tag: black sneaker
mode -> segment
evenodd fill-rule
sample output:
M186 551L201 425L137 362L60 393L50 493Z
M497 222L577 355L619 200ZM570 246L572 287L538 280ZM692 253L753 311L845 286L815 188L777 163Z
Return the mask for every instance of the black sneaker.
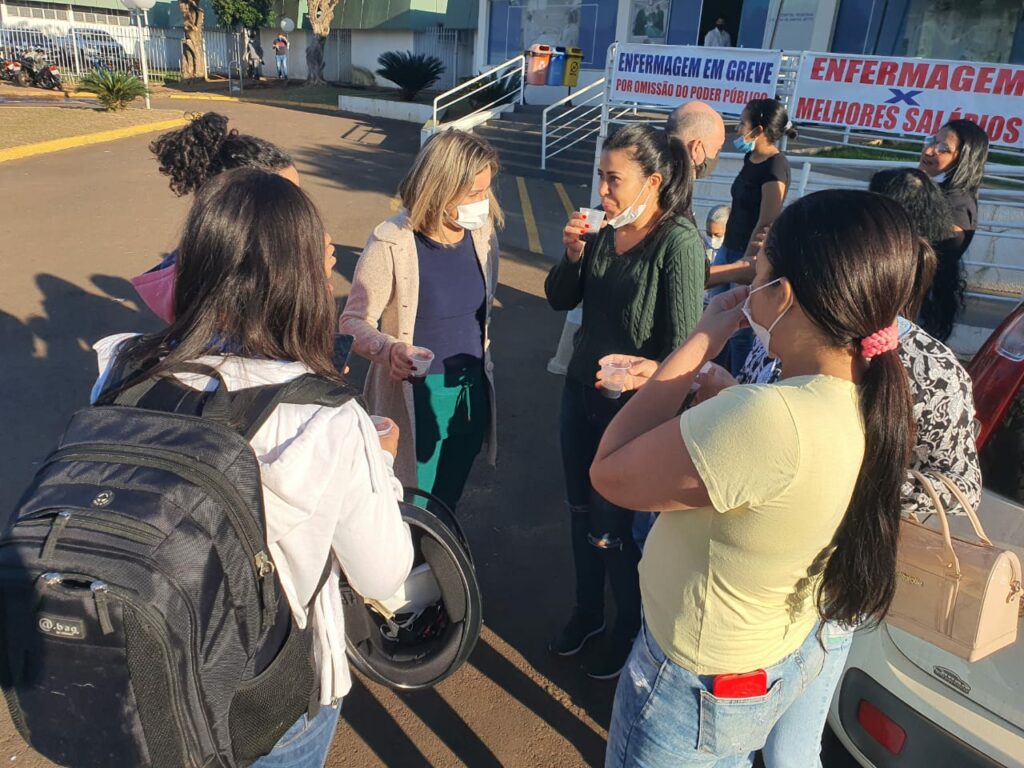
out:
M631 651L634 638L619 638L612 636L596 650L592 659L584 667L588 677L597 680L614 680L619 676L627 661Z
M602 633L606 628L602 617L589 618L575 611L567 624L559 634L549 645L549 651L557 655L565 657L572 656L578 653L590 639Z

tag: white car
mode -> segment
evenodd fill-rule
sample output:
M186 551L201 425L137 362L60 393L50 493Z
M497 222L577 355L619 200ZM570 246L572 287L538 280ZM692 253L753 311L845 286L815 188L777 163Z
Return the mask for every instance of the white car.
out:
M829 726L849 754L864 768L908 767L912 768L1024 766L1024 626L1020 627L1018 642L972 664L885 623L874 629L857 632L829 714ZM974 381L980 455L985 485L979 516L987 534L997 544L1015 551L1024 563L1024 390L1024 303L999 326L968 367ZM971 540L969 524L963 516L950 518L952 533Z

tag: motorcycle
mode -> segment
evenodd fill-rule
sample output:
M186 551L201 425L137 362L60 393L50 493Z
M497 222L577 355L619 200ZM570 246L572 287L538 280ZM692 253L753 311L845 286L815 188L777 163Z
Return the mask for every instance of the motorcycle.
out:
M36 50L23 52L20 61L22 74L27 74L27 78L33 86L46 89L63 90L63 85L58 65L50 64L43 50L37 49Z
M22 86L27 85L28 81L28 76L22 72L21 61L9 58L4 54L0 54L0 81L11 82L17 85Z

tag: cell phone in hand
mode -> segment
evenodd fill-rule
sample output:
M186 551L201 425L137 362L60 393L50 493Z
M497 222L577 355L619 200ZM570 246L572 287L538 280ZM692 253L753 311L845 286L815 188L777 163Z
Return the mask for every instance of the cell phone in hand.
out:
M347 334L336 334L334 338L334 343L332 355L332 361L335 369L343 375L348 364L354 342L354 336Z

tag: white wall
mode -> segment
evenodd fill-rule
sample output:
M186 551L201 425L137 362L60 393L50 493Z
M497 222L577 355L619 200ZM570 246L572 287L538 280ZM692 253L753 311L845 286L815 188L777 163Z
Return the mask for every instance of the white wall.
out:
M377 60L380 54L390 51L414 51L414 31L352 30L351 40L352 50L351 60L352 66L364 67L373 73L379 66ZM394 88L394 84L375 75L378 85Z

